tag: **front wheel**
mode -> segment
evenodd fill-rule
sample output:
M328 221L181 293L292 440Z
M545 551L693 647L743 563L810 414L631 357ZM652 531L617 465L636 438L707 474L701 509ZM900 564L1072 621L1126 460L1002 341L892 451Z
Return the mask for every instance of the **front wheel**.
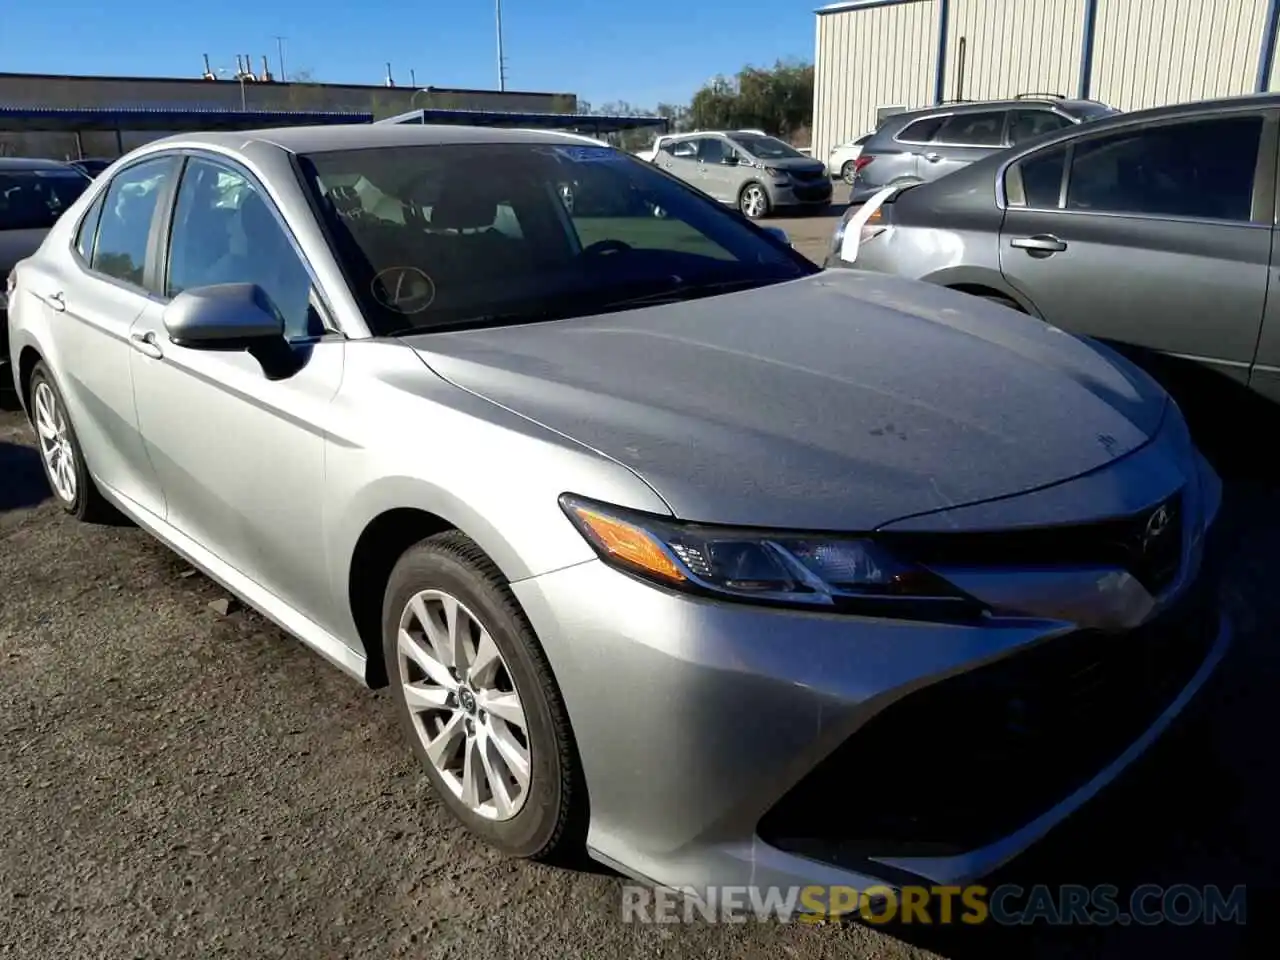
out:
M763 186L757 183L749 183L742 189L739 199L739 207L741 212L750 219L755 220L761 219L768 215L771 205L768 195Z
M496 566L473 542L458 532L447 532L420 542L401 557L391 574L383 609L384 654L394 702L413 750L445 806L471 832L507 855L547 860L576 843L585 803L585 791L567 714L542 648Z

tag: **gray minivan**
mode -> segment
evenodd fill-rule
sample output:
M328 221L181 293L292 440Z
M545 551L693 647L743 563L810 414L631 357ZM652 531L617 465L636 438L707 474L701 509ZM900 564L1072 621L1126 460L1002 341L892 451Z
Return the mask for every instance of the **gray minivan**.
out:
M886 185L917 180L932 181L998 151L1055 131L1118 113L1114 108L1095 101L1066 99L1051 95L1025 94L1010 100L946 103L890 116L880 125L862 149L855 163L852 200L859 203Z
M810 207L825 208L831 201L833 189L825 164L801 153L781 140L755 131L705 131L671 137L661 144L652 162L661 169L678 177L725 204L735 206L748 218L759 219L780 208Z

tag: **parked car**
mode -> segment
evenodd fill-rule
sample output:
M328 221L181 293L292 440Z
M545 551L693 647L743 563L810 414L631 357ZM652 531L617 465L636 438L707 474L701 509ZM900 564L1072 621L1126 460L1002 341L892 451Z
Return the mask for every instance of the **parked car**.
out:
M40 159L0 158L0 284L4 285L0 292L0 407L13 406L6 319L8 304L7 279L14 265L37 249L48 230L62 213L74 202L89 184L89 179L79 171L63 163Z
M83 158L77 160L69 161L70 164L86 174L91 178L96 177L114 162L114 159L102 158Z
M654 162L660 168L697 187L717 200L736 207L750 219L762 219L777 209L801 207L824 208L831 202L832 187L824 164L804 155L779 139L755 131L702 132L670 136L663 143Z
M369 125L179 136L143 146L87 192L15 272L9 321L22 395L56 501L86 521L117 509L357 679L387 685L407 739L445 807L472 832L508 854L542 858L585 844L596 858L660 884L867 884L914 874L941 885L987 872L1042 836L1146 750L1214 670L1230 640L1214 599L1206 542L1221 501L1218 478L1190 442L1179 409L1149 377L1117 355L1009 311L936 286L864 272L824 271L705 195L623 153L552 133L412 125ZM555 190L578 183L581 202L570 216ZM588 196L619 198L600 216L587 216Z
M854 139L836 145L831 149L828 159L827 166L833 178L838 177L851 186L855 184L857 169L857 161L862 151L863 146L873 137L874 133L868 133Z
M946 103L892 115L883 122L866 142L854 162L852 202L859 203L886 185L914 181L932 181L959 170L970 163L1052 131L1114 115L1116 109L1096 101L1067 99L1049 95L1026 94L1010 100Z
M840 248L857 211L843 220L827 263L922 279L978 293L1067 330L1166 355L1198 361L1272 399L1280 402L1280 322L1268 279L1280 262L1273 257L1277 147L1269 132L1280 119L1280 96L1260 95L1144 110L1068 129L975 164L945 180L907 188L863 205L853 264L842 260Z

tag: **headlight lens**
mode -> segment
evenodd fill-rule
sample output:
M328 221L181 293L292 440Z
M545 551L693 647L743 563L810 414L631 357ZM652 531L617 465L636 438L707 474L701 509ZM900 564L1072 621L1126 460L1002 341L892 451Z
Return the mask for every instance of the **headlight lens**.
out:
M702 526L628 511L565 494L559 501L569 518L606 563L647 580L683 591L760 604L813 608L901 618L948 619L981 615L982 605L930 571L895 557L873 539Z

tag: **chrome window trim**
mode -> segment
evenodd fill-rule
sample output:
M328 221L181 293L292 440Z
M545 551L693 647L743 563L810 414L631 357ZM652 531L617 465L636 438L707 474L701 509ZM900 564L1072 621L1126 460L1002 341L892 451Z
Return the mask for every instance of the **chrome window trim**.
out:
M942 141L918 141L901 139L896 135L892 138L894 142L912 146L935 146L965 149L996 149L1014 146L1008 142L1008 116L1012 111L1026 108L1011 106L987 111L974 110L973 113L992 112L1003 112L1005 116L1001 137L1002 142L997 144L971 144ZM1032 104L1038 104L1028 109L1056 114L1069 121L1070 126L1079 126L1083 121L1070 115L1064 111L1051 106L1039 106L1040 101L1023 101ZM933 113L918 117L904 127L902 133L920 121L939 118L947 119L963 115L965 111L954 111ZM1064 131L1071 128L1065 126Z

